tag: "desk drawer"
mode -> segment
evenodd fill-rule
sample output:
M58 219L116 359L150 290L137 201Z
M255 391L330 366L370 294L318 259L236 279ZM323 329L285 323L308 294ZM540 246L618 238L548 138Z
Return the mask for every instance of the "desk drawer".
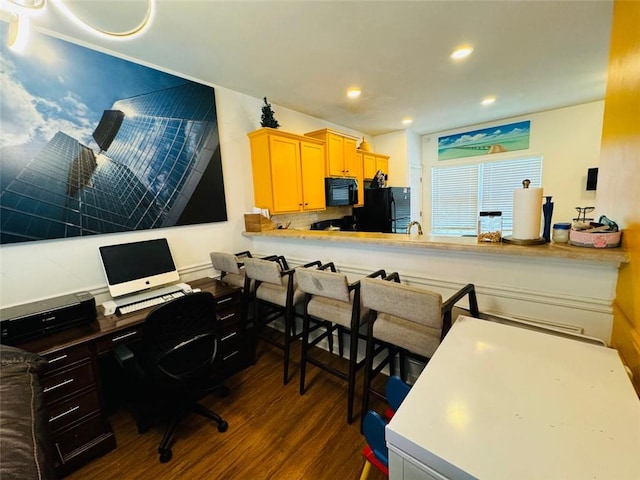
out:
M49 405L74 393L92 386L95 384L92 364L87 362L68 369L45 375L41 382L43 389L44 399Z
M91 356L90 348L88 343L84 343L84 344L50 353L42 355L48 360L48 364L42 370L48 374L67 367L76 363L89 360Z
M241 319L240 309L235 305L230 308L222 308L216 312L217 314L217 321L219 322L219 326L224 329L235 324L239 323Z
M94 389L49 408L49 423L52 434L61 429L94 413L99 413L100 407L96 390Z
M242 350L244 347L244 340L243 336L241 332L237 330L230 330L221 332L219 340L220 356L223 359L229 355L236 351Z
M139 338L142 330L142 325L131 327L126 329L120 330L109 335L102 337L96 341L97 354L100 355L112 350L116 346L120 344L126 344L131 343Z
M97 414L76 425L72 428L62 431L52 437L55 448L55 452L58 456L61 463L65 463L65 458L72 452L84 446L105 434L111 433L111 429L107 426L100 415Z
M229 294L220 296L215 298L216 304L216 308L220 310L224 308L230 307L230 306L239 304L241 300L242 292L239 290Z

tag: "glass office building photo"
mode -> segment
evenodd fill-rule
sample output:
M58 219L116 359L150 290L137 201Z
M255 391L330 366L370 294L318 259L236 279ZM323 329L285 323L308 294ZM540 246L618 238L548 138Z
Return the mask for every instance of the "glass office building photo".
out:
M128 231L200 223L223 221L227 220L214 93L213 88L98 53L91 53L119 62L136 70L146 69L159 78L152 86L170 86L119 99L85 116L93 121L91 138L78 138L74 129L70 132L60 130L48 139L40 140L44 146L26 159L24 152L34 151L34 145L3 146L0 167L0 236L2 244ZM76 124L88 125L87 119L78 119Z

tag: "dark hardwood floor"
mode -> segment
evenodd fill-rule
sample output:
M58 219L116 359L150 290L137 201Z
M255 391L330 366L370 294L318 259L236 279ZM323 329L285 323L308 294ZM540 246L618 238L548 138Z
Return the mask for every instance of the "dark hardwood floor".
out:
M117 440L117 449L93 461L66 478L70 480L115 480L214 479L245 480L276 479L337 480L358 479L364 463L361 453L365 441L359 430L359 415L352 425L346 423L346 382L310 365L307 369L307 389L305 395L299 395L299 342L295 342L288 386L282 386L282 351L262 342L259 346L257 363L226 381L231 393L226 398L213 394L203 399L202 404L220 414L230 424L227 432L219 433L214 423L194 414L187 417L176 432L172 448L174 458L164 465L159 462L157 450L163 431L162 426L155 426L144 434L138 434L133 416L123 408L114 412L110 418ZM363 372L360 370L356 402L356 414L360 411ZM369 479L380 480L386 478L373 467ZM382 411L383 403L372 397L372 408ZM330 358L339 362L337 355Z

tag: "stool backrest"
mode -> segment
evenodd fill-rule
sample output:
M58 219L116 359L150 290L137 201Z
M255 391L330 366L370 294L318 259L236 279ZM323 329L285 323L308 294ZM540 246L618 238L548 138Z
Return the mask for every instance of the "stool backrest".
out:
M277 261L267 260L256 258L246 258L244 262L246 274L249 278L258 281L287 287L288 278L282 275L282 269L280 263Z
M351 302L348 279L344 274L335 272L306 268L298 268L295 273L299 290L309 294L331 298L347 302Z
M211 252L210 256L213 266L216 270L228 273L240 274L240 270L239 263L236 255L230 253L222 252Z
M375 311L415 322L436 329L442 329L443 324L442 311L442 298L440 294L431 291L381 279L363 278L361 282L361 297L363 306Z

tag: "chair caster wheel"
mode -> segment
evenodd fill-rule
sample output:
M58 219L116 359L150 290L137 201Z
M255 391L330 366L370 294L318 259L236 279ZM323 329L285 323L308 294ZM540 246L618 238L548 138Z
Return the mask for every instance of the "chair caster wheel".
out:
M226 432L228 428L228 423L225 421L223 421L218 424L218 431L221 432Z
M159 458L161 463L166 463L170 461L172 457L172 453L171 449L166 449L161 452L160 451L160 456Z
M137 422L137 429L139 434L143 434L147 432L149 429L149 425L145 422Z

